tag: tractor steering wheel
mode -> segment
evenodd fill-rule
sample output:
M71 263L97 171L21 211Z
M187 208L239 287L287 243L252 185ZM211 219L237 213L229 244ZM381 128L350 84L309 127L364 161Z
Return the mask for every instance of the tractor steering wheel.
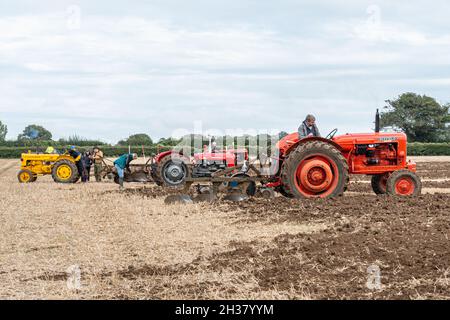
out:
M338 128L336 128L332 130L326 137L326 139L330 139L329 140L333 139L337 132L338 132Z

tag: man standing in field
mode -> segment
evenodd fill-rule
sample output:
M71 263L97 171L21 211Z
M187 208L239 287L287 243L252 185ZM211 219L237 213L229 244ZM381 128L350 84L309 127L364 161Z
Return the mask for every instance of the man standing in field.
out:
M321 136L318 128L315 123L316 119L313 115L309 114L306 118L304 122L302 123L298 129L299 138L302 139L312 136L316 137L320 137Z
M124 188L123 184L124 180L124 170L127 169L127 171L130 171L129 166L131 162L132 161L137 159L137 155L136 153L130 154L132 153L128 153L121 156L117 159L114 162L115 167L119 178L119 182L120 188L122 191Z
M84 174L82 177L82 182L86 182L90 181L90 174L92 162L92 156L90 151L86 151L82 156L82 160L84 165Z
M94 172L95 178L97 182L101 182L102 179L101 174L101 173L103 169L103 160L104 156L102 151L97 147L95 147L93 151L93 154L92 159L94 163Z
M84 161L82 161L82 153L77 150L75 146L70 146L68 152L69 155L73 158L78 169L79 176L82 177L86 174L85 173Z

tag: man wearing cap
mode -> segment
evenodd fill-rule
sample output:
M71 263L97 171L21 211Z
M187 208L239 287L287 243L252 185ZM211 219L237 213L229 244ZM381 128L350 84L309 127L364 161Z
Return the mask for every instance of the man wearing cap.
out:
M119 177L119 181L120 189L124 189L123 183L124 181L124 170L130 171L129 166L131 162L132 161L137 159L137 154L135 153L130 153L120 156L119 158L114 161L114 165L117 171L118 177Z

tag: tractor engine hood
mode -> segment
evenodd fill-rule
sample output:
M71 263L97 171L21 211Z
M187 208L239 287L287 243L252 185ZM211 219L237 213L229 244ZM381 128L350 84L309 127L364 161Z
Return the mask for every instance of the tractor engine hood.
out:
M332 141L339 145L343 150L352 150L356 144L367 145L383 143L406 143L407 138L404 133L358 133L356 134L347 134L334 137Z
M394 142L405 144L406 146L407 136L403 133L362 133L350 134L348 133L344 135L335 136L331 141L324 138L313 137L309 137L300 141L305 142L315 140L328 141L342 151L351 151L356 144L374 144ZM297 131L286 136L277 142L276 146L281 155L286 154L295 146L300 142Z

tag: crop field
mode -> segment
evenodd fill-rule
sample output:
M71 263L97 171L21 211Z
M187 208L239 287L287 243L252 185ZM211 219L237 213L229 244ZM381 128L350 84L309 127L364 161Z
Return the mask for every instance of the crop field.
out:
M349 190L344 196L329 200L291 200L279 196L270 200L255 198L239 203L220 201L210 204L164 205L166 190L150 185L126 184L127 190L120 192L113 182L66 185L57 184L49 177L41 177L33 184L19 184L16 178L19 160L0 160L0 298L7 299L450 299L450 157L414 158L418 163L418 173L423 183L423 195L415 198L395 198L387 196L375 196L371 190L369 178L364 176L353 177Z

